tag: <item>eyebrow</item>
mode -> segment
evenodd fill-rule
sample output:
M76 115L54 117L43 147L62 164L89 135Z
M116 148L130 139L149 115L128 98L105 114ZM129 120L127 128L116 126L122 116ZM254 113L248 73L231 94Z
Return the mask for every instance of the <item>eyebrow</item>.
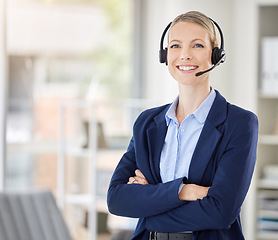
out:
M205 42L205 41L199 38L198 38L191 40L191 42L202 41L204 44ZM168 43L177 42L181 43L183 41L180 40L174 39L172 40Z
M197 39L192 40L192 42L196 41L200 41L205 42L205 41L199 38L195 38Z
M176 39L172 40L168 43L175 42L183 42L179 40L174 40Z

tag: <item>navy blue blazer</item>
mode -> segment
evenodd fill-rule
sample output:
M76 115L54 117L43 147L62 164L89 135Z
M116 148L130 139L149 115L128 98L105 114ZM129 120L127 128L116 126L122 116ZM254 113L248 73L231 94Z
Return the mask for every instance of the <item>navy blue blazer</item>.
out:
M112 177L107 196L108 209L111 213L122 216L140 218L132 238L134 240L148 240L149 231L170 232L176 232L193 231L193 240L241 240L245 238L242 233L239 213L250 184L255 164L258 134L258 119L253 113L240 108L229 103L216 90L216 97L203 128L195 149L189 169L188 183L204 186L211 186L206 197L201 200L193 201L180 201L178 197L178 191L180 184L184 179L180 178L166 183L162 183L160 175L159 165L160 157L167 130L165 115L170 105L162 106L144 111L137 119L134 125L132 138L126 152L121 159ZM135 169L140 169L150 184L145 185L135 184L127 184L129 177L134 176Z

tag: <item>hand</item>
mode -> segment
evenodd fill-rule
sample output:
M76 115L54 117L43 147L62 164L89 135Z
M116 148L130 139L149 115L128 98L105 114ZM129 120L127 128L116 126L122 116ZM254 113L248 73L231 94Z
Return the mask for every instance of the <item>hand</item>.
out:
M188 184L184 185L178 196L180 200L185 201L195 201L198 199L202 199L207 196L208 191L210 187L204 187L199 185L193 184Z
M145 177L139 169L135 170L135 175L134 177L130 177L129 180L130 181L126 184L139 184L143 185L148 184L148 182Z

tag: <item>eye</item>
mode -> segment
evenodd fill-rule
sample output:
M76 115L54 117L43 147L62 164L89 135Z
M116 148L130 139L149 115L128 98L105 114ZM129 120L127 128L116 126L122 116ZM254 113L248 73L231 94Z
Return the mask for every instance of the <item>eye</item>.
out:
M194 48L202 48L205 47L201 44L196 44L195 43Z
M178 44L174 44L169 47L171 48L179 48L180 46Z

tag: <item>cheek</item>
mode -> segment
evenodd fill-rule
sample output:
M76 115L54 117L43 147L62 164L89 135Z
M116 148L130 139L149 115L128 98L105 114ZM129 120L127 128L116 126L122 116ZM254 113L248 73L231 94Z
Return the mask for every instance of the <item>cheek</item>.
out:
M209 64L213 65L212 64L212 60L211 62L212 56L212 52L211 50L208 54L208 58Z
M168 64L172 62L173 62L174 56L173 57L173 52L168 49L167 54L167 58Z
M198 56L201 57L198 59L202 59L202 62L208 65L212 65L211 58L212 52L210 51L208 51L204 53L203 52L202 56Z
M176 68L174 63L175 61L173 55L169 54L168 55L167 59L168 61L168 70L171 76L175 78L174 75L175 77L176 70L175 72Z
M175 72L176 68L175 64L176 58L175 54L171 53L168 52L167 59L168 65L168 69L169 73L173 76L173 75Z
M175 68L174 67L171 63L171 62L168 61L168 67L167 65L168 69L168 70L171 76L174 77L175 71L174 72Z

